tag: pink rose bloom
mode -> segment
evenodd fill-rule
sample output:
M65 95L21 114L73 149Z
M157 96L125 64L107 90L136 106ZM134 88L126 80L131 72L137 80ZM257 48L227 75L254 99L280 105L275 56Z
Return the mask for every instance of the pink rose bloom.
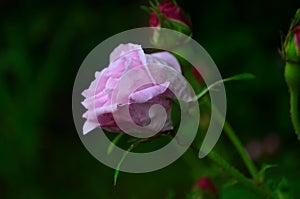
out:
M85 98L85 99L82 103L87 110L83 115L86 121L83 127L83 135L98 127L100 127L111 132L123 132L116 123L113 114L117 114L120 109L125 106L128 108L131 118L131 120L125 117L121 117L122 123L130 122L132 120L137 125L142 127L147 125L150 123L149 112L150 107L155 104L159 104L163 106L167 114L167 119L161 131L167 131L173 128L170 117L171 105L171 101L165 98L174 98L174 94L168 89L169 82L158 84L153 83L144 85L139 88L128 96L127 103L121 102L112 102L113 91L117 88L121 78L128 71L132 69L138 68L142 70L148 71L152 64L146 66L146 63L156 63L165 65L166 67L170 67L181 73L180 65L174 56L167 52L162 52L150 54L145 54L140 45L130 44L121 44L113 50L113 51L110 55L110 61L109 66L101 71L95 73L95 80L93 81L88 89L84 90L82 94ZM159 117L159 113L155 112L150 114L154 117Z

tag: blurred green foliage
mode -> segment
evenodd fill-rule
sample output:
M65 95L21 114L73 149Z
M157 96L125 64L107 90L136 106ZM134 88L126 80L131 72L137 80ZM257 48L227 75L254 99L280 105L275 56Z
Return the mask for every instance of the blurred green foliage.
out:
M113 170L103 165L91 156L81 143L73 124L71 106L72 86L78 69L86 55L99 43L112 35L129 29L148 25L148 14L141 10L140 5L148 4L147 1L100 1L93 0L61 1L11 0L1 0L0 5L0 21L1 25L0 38L0 117L1 121L0 142L0 198L131 198L183 198L187 196L196 180L203 175L212 177L223 194L221 198L247 198L255 198L252 194L238 186L222 187L229 182L226 174L206 160L200 160L190 151L172 165L156 172L141 174L120 173L117 187L113 186ZM293 131L289 116L288 92L283 77L283 65L278 52L281 30L285 33L296 10L300 6L300 2L295 0L253 1L244 2L235 0L223 1L209 1L201 0L177 2L191 15L195 38L207 50L218 66L224 78L234 74L248 72L255 74L256 80L228 83L226 87L228 100L228 118L244 144L254 139L262 139L271 132L280 136L281 145L276 154L263 156L257 163L277 164L266 174L275 182L280 182L284 175L296 198L300 193L300 175L299 144ZM223 135L216 147L227 160L233 161L238 168L245 172L244 166L236 161L239 158Z

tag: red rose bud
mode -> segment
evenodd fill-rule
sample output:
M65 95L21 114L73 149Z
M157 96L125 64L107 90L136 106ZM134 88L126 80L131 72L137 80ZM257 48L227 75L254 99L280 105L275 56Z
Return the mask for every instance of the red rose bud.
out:
M300 20L300 9L298 9L293 20L292 21L289 29L284 41L282 48L281 54L284 60L288 62L295 63L299 64L300 60L300 24L299 26Z
M217 192L217 189L209 177L203 177L199 179L197 183L198 187L202 189L205 192L213 194L217 194L218 190Z
M300 25L295 25L299 23L300 19L300 8L297 12L295 17L291 24L291 26L286 37L283 45L282 56L285 61L286 61L285 74L285 78L291 92L292 91L296 91L300 94Z
M162 14L165 15L166 18L173 21L177 21L188 26L191 26L189 21L188 19L183 13L180 8L170 1L168 0L164 2L160 4L159 3L159 8Z
M295 45L297 52L297 53L299 57L300 49L300 25L298 25L294 28L293 33L294 33Z
M292 62L300 62L300 25L298 25L296 26L290 30L286 37L284 45L284 56L285 60Z
M218 190L209 177L202 177L193 185L190 193L189 193L187 198L208 199L215 199L219 198Z
M150 18L149 23L151 27L156 27L160 26L159 20L155 13L153 11L150 16Z
M191 35L192 31L191 30L191 24L188 16L185 14L183 12L179 7L169 0L165 1L156 5L152 5L152 12L150 17L149 24L152 27L160 27L172 29L178 31L187 35Z
M300 49L299 51L300 43L300 26L298 25L300 22L300 9L298 9L294 18L291 23L288 33L283 44L283 49L281 52L283 58L286 62L285 67L284 76L290 92L290 105L291 119L297 136L300 141L300 124L299 120L300 114L299 110L300 88Z

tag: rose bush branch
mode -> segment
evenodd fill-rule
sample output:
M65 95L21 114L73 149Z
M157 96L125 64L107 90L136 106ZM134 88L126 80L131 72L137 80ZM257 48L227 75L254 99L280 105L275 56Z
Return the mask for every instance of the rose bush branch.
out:
M225 124L223 130L233 145L240 155L249 172L253 178L253 179L258 180L258 172L255 165L251 159L250 158L248 153L247 153L245 148L233 129L227 120L225 120ZM222 81L222 83L226 82L231 81L246 79L251 79L255 77L251 74L245 73L241 74L235 75L234 76L227 78L221 80L216 82L211 85L209 85L200 92L196 97L197 100L201 100L201 98L205 96L208 92L210 90L216 86L218 86ZM180 52L184 51L187 53L192 53L192 49L177 49L176 51ZM203 101L207 104L205 105L211 107L209 100L205 100ZM221 120L223 116L217 111L216 115L217 114Z
M258 180L258 172L254 164L250 158L244 147L228 121L225 120L224 127L223 129L226 134L237 150L243 160L253 179ZM240 74L221 80L223 82L233 81L247 79L251 79L255 77L251 74L245 73L241 74ZM218 81L211 85L210 85L199 94L196 97L197 100L199 100L207 94L209 90L213 89L216 86L222 82ZM216 113L220 119L223 119L221 114L217 111ZM207 106L211 106L211 104L207 104Z
M261 187L256 184L243 175L243 174L233 167L226 161L223 158L213 151L212 151L208 154L208 158L219 166L225 171L233 177L239 182L245 186L245 187L254 192L254 193L262 198L267 199L276 199L277 197L269 190L265 187Z
M207 156L209 159L225 171L240 183L250 190L254 192L254 193L262 198L267 199L275 199L277 198L267 187L262 184L259 186L253 181L250 180L234 167L214 151L211 151ZM193 144L191 146L190 144L190 149L194 151L197 155L199 152L199 148ZM173 139L174 137L174 132L169 133L169 134Z
M237 150L244 162L249 172L253 178L254 180L258 180L258 172L253 162L250 158L249 154L246 151L244 147L236 134L230 124L226 121L225 120L224 128L225 129L223 129L226 134Z
M152 3L150 8L148 10L151 14L149 22L149 25L154 28L161 27L169 28L183 33L188 35L192 35L191 27L192 27L190 19L188 15L182 11L182 9L170 1L168 0L162 3ZM229 123L225 120L224 131L240 155L251 175L255 180L258 180L258 172L255 166L238 137L233 130ZM179 55L182 54L193 53L193 49L179 47L175 50ZM223 82L248 78L252 78L254 76L248 77L250 76L235 76L219 81ZM196 97L199 99L207 93L211 87L217 86L219 82L215 82L216 85L208 85L206 89L202 89L204 90ZM160 32L155 32L153 37L155 42ZM157 42L158 47L161 42ZM180 61L180 57L176 57L179 59ZM210 103L206 105L211 105Z

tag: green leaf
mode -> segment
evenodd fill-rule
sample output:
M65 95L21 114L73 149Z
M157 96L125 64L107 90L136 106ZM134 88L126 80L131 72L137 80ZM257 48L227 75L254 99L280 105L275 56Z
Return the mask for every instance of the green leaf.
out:
M144 10L145 11L150 14L151 13L151 9L146 6L142 5L141 7L140 5L140 9Z
M225 188L223 187L221 190L221 199L237 199L235 198L241 199L239 198L246 199L261 199L263 198L259 197L254 193L250 191L246 188L245 187L238 184L236 184L236 185ZM264 199L266 199L265 197Z
M238 74L225 79L222 81L224 82L236 80L252 79L256 78L255 77L253 74L249 73L240 73L242 74Z
M202 199L203 198L200 193L200 192L196 190L192 190L194 191L189 192L185 198L186 199Z
M229 188L236 185L238 182L238 181L234 179L231 179L223 185L223 188L226 188L224 189Z
M164 198L167 199L174 199L175 197L176 196L174 191L170 191L166 197Z
M166 20L165 22L167 26L167 28L169 28L177 31L187 35L187 36L191 37L192 35L192 31L190 27L186 24L179 21L174 20L172 19L168 19L170 20Z
M268 169L276 167L278 165L275 165L263 164L261 169L260 170L258 174L259 179L263 182L265 178L265 174Z
M178 5L176 1L177 0L172 0L172 3L176 6L178 7Z
M117 135L110 144L107 150L107 154L109 155L113 150L118 142L124 134L122 133L121 133Z
M276 192L279 199L293 199L294 197L292 195L290 188L286 179L284 177L279 183L277 188L275 192Z
M252 74L248 73L243 73L241 74L235 75L225 79L221 80L218 81L210 85L196 96L194 100L198 100L206 95L209 91L210 90L215 87L222 83L223 83L231 81L241 80L248 79L252 79L256 77Z
M123 155L116 168L115 167L114 178L114 185L115 187L117 183L117 179L119 174L119 170L122 163L128 154L129 152L130 147Z
M156 2L152 1L149 1L149 3L152 8L156 8L157 7L159 2L156 0L154 1Z
M172 103L173 101L171 108L171 121L174 128L174 132L176 132L179 126L181 118L181 112L180 105L178 101L179 100L172 99Z
M117 183L117 179L119 174L119 170L122 163L130 151L136 146L139 141L138 141L134 143L127 149L127 150L123 155L120 160L115 170L114 175L114 185L115 187Z

